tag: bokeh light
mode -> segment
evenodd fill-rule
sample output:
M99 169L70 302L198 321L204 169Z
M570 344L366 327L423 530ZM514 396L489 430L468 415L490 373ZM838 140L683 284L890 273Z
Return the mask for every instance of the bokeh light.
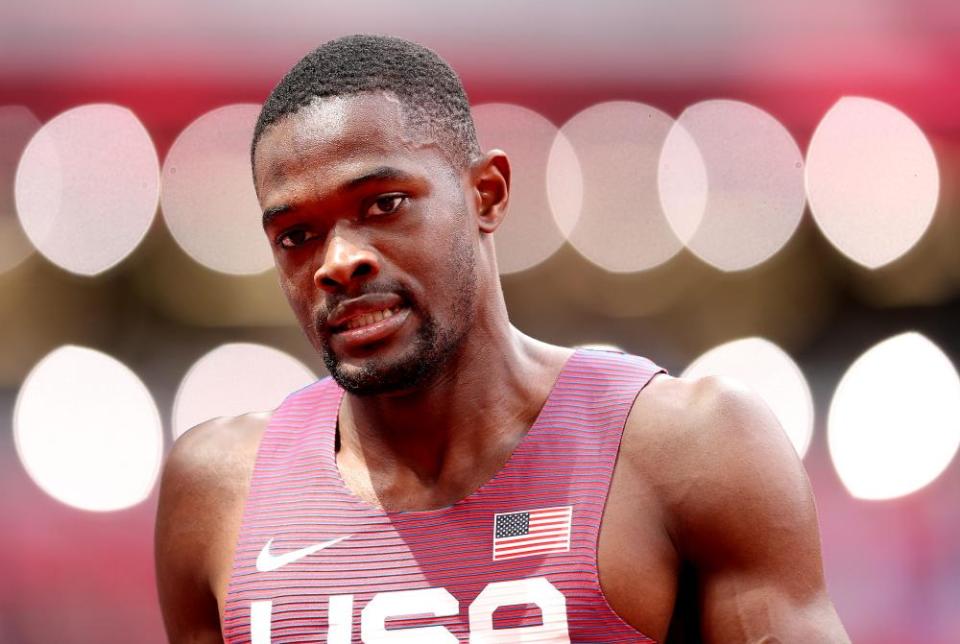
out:
M805 456L812 436L814 413L813 398L807 381L799 367L787 353L771 341L758 337L750 337L732 341L711 349L692 362L683 373L682 377L697 378L708 376L724 376L738 380L756 392L768 405L776 417L801 458Z
M569 241L584 257L609 271L628 272L648 269L666 262L682 248L682 244L665 217L658 195L658 166L664 142L674 122L666 113L637 102L616 101L596 104L578 113L562 126L561 131L575 154L582 178L582 205L579 215L569 233ZM550 189L564 189L563 197L551 197L562 231L570 227L569 205L580 193L575 179L576 169L566 145L560 142L551 150L550 165L560 167L549 169ZM574 177L569 188L562 177Z
M24 233L16 214L14 194L15 175L19 161L28 142L41 126L40 122L32 112L25 107L12 105L13 106L0 106L0 273L13 269L33 253L35 249Z
M828 420L828 445L837 474L853 496L864 499L891 499L915 492L937 478L950 463L960 445L960 379L954 366L944 352L922 334L910 332L887 339L868 350L851 365L841 380L831 402Z
M243 275L260 273L274 266L269 244L263 233L260 210L252 180L250 160L250 145L260 106L253 104L235 104L213 110L196 119L177 138L164 161L161 203L163 216L173 236L182 249L196 261L212 269L225 273Z
M684 124L676 121L672 126L664 142L659 161L657 180L660 202L668 222L674 232L685 245L697 234L706 212L710 189L708 171L703 154L697 142Z
M130 254L143 239L156 213L159 185L159 167L156 150L149 134L133 112L123 107L109 104L90 104L68 110L43 125L26 146L17 171L15 187L16 206L23 229L40 252L58 266L80 275L96 275L114 266Z
M547 194L550 211L556 225L567 239L578 222L582 211L584 194L583 174L576 151L570 141L559 129L549 152L546 172Z
M253 343L232 343L219 346L203 356L192 365L179 386L174 403L172 430L175 439L195 425L212 418L238 415L250 412L271 410L277 407L287 395L315 381L316 377L312 371L292 356L274 348Z
M731 100L710 100L690 106L679 117L667 137L660 160L658 184L663 208L674 231L698 257L721 270L734 271L748 269L768 259L783 247L798 227L805 205L802 152L782 124L769 114L749 104Z
M543 116L527 108L509 104L484 104L471 108L479 142L484 151L494 148L505 150L511 162L511 187L509 213L494 235L499 273L508 274L528 269L547 259L560 248L566 239L552 216L547 194L547 164L551 149L559 133L558 128Z
M914 246L927 229L933 217L939 196L939 171L933 149L922 131L909 117L890 105L873 99L858 97L845 97L836 103L821 120L811 140L807 154L806 185L811 211L817 223L829 241L852 260L869 268L876 268L894 261Z
M53 498L76 508L95 511L119 510L139 503L150 494L159 472L163 451L163 433L158 409L148 389L129 368L110 356L88 348L65 345L45 356L28 375L17 397L13 422L16 449L24 468L36 484Z

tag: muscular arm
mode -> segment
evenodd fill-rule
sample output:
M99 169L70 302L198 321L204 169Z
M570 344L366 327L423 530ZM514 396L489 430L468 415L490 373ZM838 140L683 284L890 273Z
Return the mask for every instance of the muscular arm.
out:
M191 429L176 441L167 459L162 477L155 533L155 563L160 603L169 640L174 643L222 643L220 619L221 605L231 565L232 552L253 460L262 430L269 416L265 414L248 414L240 417L214 419Z
M672 482L670 503L671 529L680 556L696 570L701 631L705 642L850 642L826 592L815 507L808 480L793 447L768 408L754 396L713 378L694 383L695 391L682 446L684 456Z
M209 582L208 570L209 524L203 508L210 506L212 493L208 459L211 440L211 427L202 425L189 431L176 441L167 459L162 476L155 534L155 564L160 602L169 641L176 643L207 643L222 642L217 603Z

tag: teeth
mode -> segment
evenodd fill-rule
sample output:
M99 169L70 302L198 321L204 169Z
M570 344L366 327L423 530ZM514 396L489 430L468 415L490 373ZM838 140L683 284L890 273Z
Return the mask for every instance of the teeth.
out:
M368 313L355 317L348 321L344 326L348 329L354 329L372 324L392 316L399 311L400 306L395 308Z

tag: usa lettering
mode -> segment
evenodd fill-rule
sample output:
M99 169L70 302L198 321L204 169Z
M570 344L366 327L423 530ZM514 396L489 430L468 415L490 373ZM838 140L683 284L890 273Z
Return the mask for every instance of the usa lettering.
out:
M469 644L502 644L521 641L532 641L555 644L570 644L565 596L543 576L519 580L489 583L468 606ZM415 616L451 617L460 614L459 601L446 589L440 587L405 591L377 593L361 611L360 634L363 644L459 644L458 638L445 627L440 625L390 630L386 628L387 620ZM338 595L329 597L327 644L350 644L354 634L353 613L353 595ZM542 623L538 625L494 630L493 615L498 608L535 604L542 613ZM251 644L271 644L272 599L251 602Z

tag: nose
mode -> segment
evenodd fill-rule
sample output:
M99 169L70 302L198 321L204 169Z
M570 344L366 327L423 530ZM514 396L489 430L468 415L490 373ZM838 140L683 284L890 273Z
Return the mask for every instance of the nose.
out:
M370 249L349 239L341 230L334 229L330 234L322 263L314 275L314 280L317 287L328 292L347 291L354 283L369 280L379 273L379 263L377 255Z

